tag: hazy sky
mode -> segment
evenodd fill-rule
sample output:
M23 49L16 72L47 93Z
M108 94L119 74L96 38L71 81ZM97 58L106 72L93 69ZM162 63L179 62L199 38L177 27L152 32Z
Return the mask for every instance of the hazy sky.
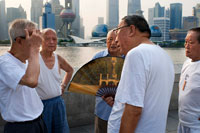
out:
M84 18L83 23L85 27L85 32L86 36L90 36L92 28L97 24L98 18L99 17L104 17L104 24L106 21L106 17L105 19L106 13L106 1L108 0L80 0L80 16ZM148 8L150 8L154 7L155 3L158 2L159 2L161 6L165 6L165 8L169 8L171 2L172 3L176 3L178 2L183 4L183 16L191 16L192 14L192 7L196 6L197 3L200 3L200 0L141 0L141 7L144 12L144 15L147 20L148 18ZM18 7L20 3L22 6L27 12L28 19L30 19L30 14L31 0L5 0L6 2L6 6L9 7ZM119 16L120 20L123 16L127 15L127 4L128 0L119 0ZM60 0L60 2L63 6L64 4L64 0ZM45 3L47 0L44 0Z

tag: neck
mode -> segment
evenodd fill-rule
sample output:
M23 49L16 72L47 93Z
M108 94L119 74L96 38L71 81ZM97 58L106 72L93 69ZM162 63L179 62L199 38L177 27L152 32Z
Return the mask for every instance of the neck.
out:
M16 49L14 45L12 45L10 51L7 51L14 56L14 57L18 59L22 62L25 63L26 62L26 58L21 54L21 50L20 52L17 48Z
M48 58L48 57L52 57L53 56L53 52L50 52L43 50L40 52L42 56Z
M108 53L112 56L118 57L122 56L118 53L120 52L114 53L110 53L112 52Z
M134 41L133 39L135 46L134 44L135 47L143 43L148 44L152 44L150 45L155 44L153 42L149 40L150 39L145 36L138 36L134 38Z
M200 56L199 58L193 59L192 58L192 62L195 62L200 60Z

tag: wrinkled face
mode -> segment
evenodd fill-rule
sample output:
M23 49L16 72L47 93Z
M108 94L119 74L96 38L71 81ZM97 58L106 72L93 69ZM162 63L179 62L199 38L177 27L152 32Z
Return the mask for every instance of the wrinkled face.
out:
M42 50L49 51L47 52L52 52L56 50L57 46L57 37L56 33L50 30L46 32L43 36L44 40L42 46Z
M115 40L117 44L117 46L118 46L120 50L120 54L126 55L131 48L130 45L127 40L129 35L130 30L130 26L127 26L127 25L123 19L118 26L119 27L115 29L116 34L117 36L116 35L116 40Z
M107 42L106 40L108 50L111 55L111 56L115 56L118 55L119 51L119 48L117 47L117 43L115 42L116 36L115 32L110 32L112 33L109 33L107 37Z
M197 33L193 31L189 31L187 34L186 38L185 39L185 50L186 56L192 59L192 61L196 61L200 60L200 44L197 39L197 35L196 35Z

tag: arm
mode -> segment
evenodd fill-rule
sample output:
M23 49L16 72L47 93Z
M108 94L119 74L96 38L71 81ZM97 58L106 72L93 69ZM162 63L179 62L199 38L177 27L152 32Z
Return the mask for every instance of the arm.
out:
M39 59L39 49L42 42L42 38L40 34L40 32L39 32L35 30L34 30L32 35L29 38L29 34L27 30L25 30L26 32L26 39L25 41L26 45L29 45L30 51L29 50L28 66L26 70L25 74L20 81L19 84L28 86L32 88L36 87L38 82L39 72L40 74Z
M62 81L61 87L62 91L62 95L64 92L64 90L69 82L72 76L73 72L73 68L69 65L65 59L58 55L58 59L60 68L66 72L66 73Z
M142 112L142 108L140 107L133 106L128 104L125 104L125 108L122 116L120 128L120 133L132 133L134 132L136 128Z

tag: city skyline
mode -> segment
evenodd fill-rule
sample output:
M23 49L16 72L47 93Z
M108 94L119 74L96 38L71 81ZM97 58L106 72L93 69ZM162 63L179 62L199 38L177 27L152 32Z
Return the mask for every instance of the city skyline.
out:
M83 19L83 24L85 27L85 31L86 37L91 35L92 28L97 24L98 24L98 17L104 17L105 21L103 22L106 22L106 0L100 0L102 1L94 0L80 0L80 15ZM148 21L148 8L150 8L154 7L156 2L159 2L162 7L164 6L165 8L166 9L170 7L170 3L182 3L183 7L183 15L181 16L192 16L192 8L198 3L200 3L199 0L189 0L191 1L185 0L167 0L169 1L163 0L150 0L152 1L145 0L141 0L141 10L144 11L144 16ZM6 0L6 8L9 7L18 7L20 3L27 13L27 16L29 20L30 18L30 14L31 0ZM128 0L119 0L119 22L123 16L127 15ZM60 0L61 5L64 5L64 0ZM44 0L45 3L47 0ZM92 8L87 8L90 7Z

